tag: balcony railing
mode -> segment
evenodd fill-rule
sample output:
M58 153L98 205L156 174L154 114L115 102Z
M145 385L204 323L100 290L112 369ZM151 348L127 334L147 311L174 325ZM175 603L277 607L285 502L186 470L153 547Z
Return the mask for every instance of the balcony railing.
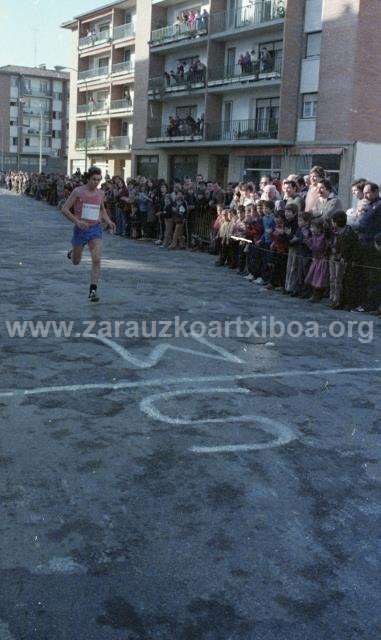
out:
M85 70L78 73L78 79L79 81L103 76L108 76L109 74L109 67L104 66L106 67L98 67Z
M110 111L119 110L132 111L133 109L133 105L131 100L127 99L118 99L120 100L115 100L111 101Z
M165 124L152 125L147 128L147 139L160 139L166 142L193 141L199 141L203 139L203 123L187 123L183 121L176 126Z
M207 123L206 128L206 134L205 139L209 141L227 141L246 140L269 139L276 139L278 135L278 120L260 121L256 119L248 119L246 120L240 120L222 121L214 123Z
M124 61L126 62L117 63L112 66L112 73L114 74L127 73L133 73L134 71L134 63L131 61Z
M187 73L184 77L177 74L171 75L167 72L162 76L151 78L149 80L149 90L154 92L167 93L186 91L195 88L201 88L205 86L205 81L206 69L192 73Z
M174 24L169 26L165 26L161 28L152 31L150 44L153 46L157 46L184 39L199 37L208 33L208 18L199 18L192 26L187 23Z
M131 22L115 27L114 26L113 35L113 39L116 40L125 38L132 37L135 35L135 31L134 26L132 22Z
M86 104L78 105L77 108L77 114L86 114L91 115L96 112L103 113L108 111L108 103L105 101L99 101L95 102L91 102Z
M86 144L86 139L82 138L76 140L75 146L77 150L85 150L87 145L88 150L131 150L131 142L128 136L121 136L117 137L112 137L105 139L88 139Z
M122 136L118 137L111 137L109 141L109 149L114 150L128 150L131 148L131 144L130 140L128 136Z
M111 31L99 33L95 33L92 35L79 38L79 48L84 48L94 46L98 44L105 43L109 42L111 38Z
M214 86L221 84L230 84L252 82L263 80L277 79L281 77L283 56L282 51L277 51L274 57L268 61L259 61L253 62L243 65L237 65L227 68L222 72L214 68L210 69L208 82Z
M23 86L21 90L23 95L25 96L29 96L47 98L52 97L52 91L48 89L49 90L40 90L31 88L24 86Z
M216 33L231 30L258 26L265 23L281 19L285 17L285 8L283 0L256 0L253 2L246 2L241 6L233 10L218 12L211 15L211 32Z
M24 107L22 111L24 116L25 115L37 116L40 117L41 115L41 110L32 108ZM48 110L43 110L42 113L43 117L51 117L51 112Z

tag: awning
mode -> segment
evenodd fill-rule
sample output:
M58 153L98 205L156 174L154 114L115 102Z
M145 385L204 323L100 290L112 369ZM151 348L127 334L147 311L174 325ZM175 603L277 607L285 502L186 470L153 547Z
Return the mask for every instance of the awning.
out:
M331 155L329 154L336 155L341 155L344 149L341 147L293 147L290 151L290 155Z
M283 147L264 147L254 146L247 148L241 148L231 149L229 152L231 156L250 156L257 155L262 156L283 155L287 149Z

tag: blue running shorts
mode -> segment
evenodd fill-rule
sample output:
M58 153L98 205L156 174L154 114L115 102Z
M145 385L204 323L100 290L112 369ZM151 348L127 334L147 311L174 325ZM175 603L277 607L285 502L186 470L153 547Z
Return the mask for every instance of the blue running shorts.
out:
M98 239L102 239L102 227L100 223L91 226L87 229L83 230L76 226L74 228L72 239L72 246L83 246L87 244L91 240Z

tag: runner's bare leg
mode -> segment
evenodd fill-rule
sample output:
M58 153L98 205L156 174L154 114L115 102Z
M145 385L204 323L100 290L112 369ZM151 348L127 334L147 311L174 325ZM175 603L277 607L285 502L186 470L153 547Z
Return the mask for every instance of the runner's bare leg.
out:
M93 239L88 243L92 261L91 278L91 285L97 285L100 277L101 267L102 245L102 241L99 239Z
M80 264L83 252L84 246L77 245L73 247L71 251L71 258L73 265L78 265Z

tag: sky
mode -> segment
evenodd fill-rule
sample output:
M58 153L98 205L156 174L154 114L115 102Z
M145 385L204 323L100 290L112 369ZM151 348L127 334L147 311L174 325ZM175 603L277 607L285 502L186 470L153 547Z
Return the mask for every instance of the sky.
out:
M71 31L60 28L60 24L92 9L108 4L109 0L0 0L0 32L1 36L0 59L0 66L10 64L28 66L33 66L45 63L49 69L57 65L70 65L71 37Z

